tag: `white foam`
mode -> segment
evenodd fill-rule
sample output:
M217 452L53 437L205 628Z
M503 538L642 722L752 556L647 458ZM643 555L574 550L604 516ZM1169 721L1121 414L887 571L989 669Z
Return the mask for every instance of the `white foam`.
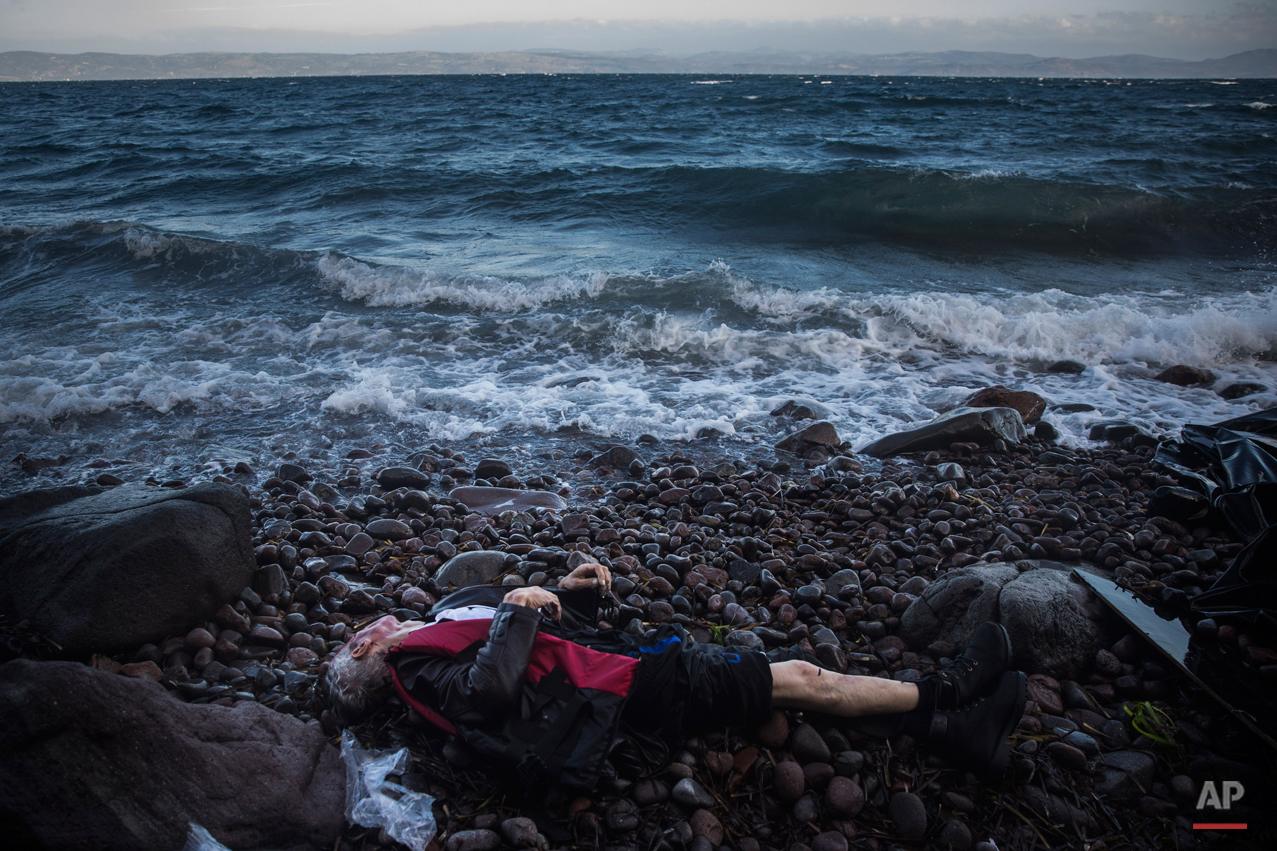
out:
M579 278L560 276L532 282L522 282L490 277L458 278L422 270L388 266L375 266L341 255L330 253L319 259L318 268L323 284L349 301L361 301L370 306L383 307L422 306L439 303L486 311L510 312L536 309L555 302L581 298L597 298L607 283L608 276L600 274Z
M1245 104L1250 108L1257 111L1271 108L1273 104L1261 101L1257 101Z
M1155 295L1076 297L1058 290L1048 290L1040 294L977 298L969 295L922 295L879 297L873 303L917 330L922 338L943 342L965 351L1024 360L1074 359L1089 362L1183 363L1202 367L1251 360L1277 347L1277 289L1257 294L1245 293L1229 298L1196 300L1159 298Z
M1277 345L1277 292L1262 291L1201 300L1173 290L1083 297L1052 289L1033 294L955 292L952 284L936 283L929 292L905 294L834 288L787 289L751 280L718 263L683 275L594 275L529 281L436 276L416 270L376 266L332 254L315 259L325 285L348 299L384 307L455 305L461 315L435 316L413 311L352 309L340 304L312 322L291 325L238 304L219 307L91 300L77 320L94 326L78 346L51 344L42 329L0 329L8 360L0 363L0 422L91 424L93 416L113 410L142 414L146 427L128 426L139 439L186 443L238 416L254 421L252 429L278 429L281 445L296 444L331 426L349 426L390 441L439 440L572 429L622 439L646 432L671 440L689 439L709 427L742 442L773 442L778 425L768 411L791 397L820 404L843 438L857 445L955 406L980 387L1001 383L1042 393L1053 403L1086 402L1098 411L1049 416L1070 442L1083 441L1089 424L1102 417L1130 417L1162 433L1186 422L1211 422L1277 402L1272 391L1230 404L1209 389L1180 388L1153 381L1155 364L1184 363L1216 369L1220 388L1237 379L1277 387L1277 369L1268 359ZM166 237L139 230L132 249L153 261L173 249ZM1042 375L1041 362L1074 358L1090 365L1081 376Z

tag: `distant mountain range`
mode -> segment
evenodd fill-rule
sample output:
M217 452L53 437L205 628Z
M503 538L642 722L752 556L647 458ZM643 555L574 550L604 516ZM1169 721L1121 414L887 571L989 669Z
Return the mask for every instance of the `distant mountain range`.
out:
M452 74L651 73L730 74L789 74L1065 78L1277 78L1277 49L1258 49L1210 60L1186 61L1134 54L1081 59L1045 58L1027 54L959 51L881 55L845 55L768 51L703 53L686 57L643 52L595 53L554 50L482 53L413 52L350 54L304 53L200 53L157 55L130 55L101 53L55 54L20 51L0 53L0 82L39 81Z

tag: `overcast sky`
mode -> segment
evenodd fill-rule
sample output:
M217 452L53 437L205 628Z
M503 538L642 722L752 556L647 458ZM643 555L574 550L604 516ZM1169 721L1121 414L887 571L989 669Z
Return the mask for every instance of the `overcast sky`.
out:
M1187 59L1216 57L1251 49L1277 47L1277 0L1038 0L687 0L468 0L443 4L434 0L0 0L0 50L87 51L162 53L207 50L356 52L361 51L437 50L454 51L535 49L700 51L774 49L878 53L956 49L1004 51L1075 57L1120 53L1143 53Z

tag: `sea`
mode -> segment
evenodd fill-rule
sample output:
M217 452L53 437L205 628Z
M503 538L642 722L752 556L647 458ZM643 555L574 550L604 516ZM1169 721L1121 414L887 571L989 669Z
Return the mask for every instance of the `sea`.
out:
M854 446L927 420L992 384L1040 392L1064 444L1086 447L1091 424L1117 418L1172 437L1183 423L1216 421L1277 405L1277 80L1094 80L804 76L487 75L34 83L0 83L0 490L87 480L107 471L127 479L205 477L238 460L268 466L285 457L339 469L350 449L374 447L389 462L431 445L517 461L636 440L722 457L764 457L795 422L770 413L789 399L809 406ZM1215 383L1183 388L1154 378L1175 363L1212 370ZM1047 371L1061 359L1084 365L1080 375ZM1241 398L1224 398L1233 384L1259 385Z

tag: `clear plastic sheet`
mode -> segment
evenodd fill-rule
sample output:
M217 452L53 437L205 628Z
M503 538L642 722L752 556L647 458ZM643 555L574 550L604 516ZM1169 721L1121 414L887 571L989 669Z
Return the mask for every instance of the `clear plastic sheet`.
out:
M349 822L370 828L382 828L396 841L415 851L423 851L435 835L437 828L432 809L434 798L424 793L413 792L387 779L389 775L403 775L409 771L411 763L408 748L392 751L373 751L361 749L352 733L343 731L341 751L347 774L346 799L346 817Z
M219 842L203 827L193 822L188 824L188 833L181 851L231 851Z

